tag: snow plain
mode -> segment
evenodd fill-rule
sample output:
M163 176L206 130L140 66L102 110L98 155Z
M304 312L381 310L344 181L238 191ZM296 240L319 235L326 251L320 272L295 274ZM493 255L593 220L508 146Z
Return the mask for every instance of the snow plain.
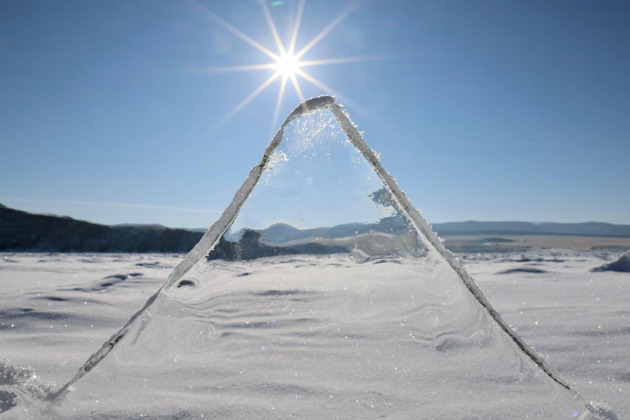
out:
M147 254L28 254L0 254L0 402L0 409L12 408L0 415L1 419L19 418L20 406L11 408L16 401L12 389L36 396L46 393L69 380L86 360L107 339L160 287L183 256ZM613 260L621 254L613 252L543 249L516 253L499 253L459 254L465 267L506 321L532 347L585 399L601 408L601 414L610 419L630 418L630 360L627 353L630 348L630 287L630 274L610 272L593 273L591 269ZM360 417L388 416L388 411L377 395L371 395L372 400L361 406Z

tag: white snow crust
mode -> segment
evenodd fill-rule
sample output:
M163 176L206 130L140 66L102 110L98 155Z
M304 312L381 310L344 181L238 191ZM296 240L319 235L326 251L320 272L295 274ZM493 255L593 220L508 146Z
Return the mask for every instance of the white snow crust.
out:
M577 252L551 249L525 255L519 254L465 254L459 256L466 268L508 323L584 397L604 409L604 418L621 419L630 417L630 380L628 376L627 353L630 343L628 328L630 293L627 273L591 273L591 269L616 259L618 255L595 252ZM3 314L0 324L0 380L6 380L6 370L24 368L43 382L44 391L48 382L63 383L94 350L108 336L163 283L182 256L164 255L0 254L0 283L3 287L0 302ZM26 390L16 390L1 382L0 392L9 391L17 394L19 406L0 415L0 419L50 418L39 401ZM357 412L368 418L379 417L378 394L366 394ZM269 350L278 351L274 346L261 350L270 337L249 344L262 367L270 361ZM268 311L260 311L258 328L240 328L247 332L263 334L276 328ZM108 276L144 273L98 291L93 290ZM139 414L159 416L169 404L156 397L151 408ZM117 406L111 413L99 418L130 418L132 413ZM507 274L498 274L508 270L535 267L544 273L529 273L525 270ZM448 407L455 397L444 395L440 401ZM324 370L326 359L323 355L316 368ZM483 388L485 381L478 378L474 385ZM247 375L255 377L256 366ZM242 356L246 348L236 348ZM457 418L445 415L437 418ZM269 409L270 415L278 412Z

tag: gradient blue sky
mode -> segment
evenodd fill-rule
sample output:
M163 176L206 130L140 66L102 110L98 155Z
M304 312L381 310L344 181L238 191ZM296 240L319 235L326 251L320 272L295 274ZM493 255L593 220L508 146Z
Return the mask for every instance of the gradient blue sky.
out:
M630 225L630 1L411 1L373 1L311 0L306 3L297 44L300 49L349 6L353 10L304 56L304 60L363 56L378 59L304 69L335 92L328 91L302 80L300 84L306 97L336 92L372 148L382 154L382 162L430 223L465 220L600 221ZM225 123L221 120L270 75L270 70L246 72L208 72L205 68L265 63L271 60L218 23L216 15L274 51L276 47L257 0L223 1L16 1L0 1L0 203L29 211L62 214L101 223L156 223L180 227L207 227L217 218L269 143L279 79ZM297 0L267 3L281 36L287 43L299 4ZM289 85L280 114L281 120L299 103L298 97Z

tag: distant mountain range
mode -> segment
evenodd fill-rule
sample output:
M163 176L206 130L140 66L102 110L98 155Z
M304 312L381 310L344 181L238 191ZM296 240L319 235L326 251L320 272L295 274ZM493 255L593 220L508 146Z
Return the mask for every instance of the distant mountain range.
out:
M324 238L342 238L369 232L398 233L408 230L408 226L403 218L399 217L386 217L382 219L377 223L352 223L342 224L330 227L322 227L310 229L300 229L285 223L276 223L260 231L265 242L276 243L283 243L317 237Z
M188 252L199 240L204 232L200 230L175 229L157 225L123 225L107 226L60 216L33 214L9 208L0 204L0 251L90 252ZM480 222L473 221L434 224L433 229L441 236L486 234L553 235L574 235L612 237L630 237L630 225L620 225L593 222L581 223ZM302 230L287 224L275 224L261 231L265 242L284 242L312 236L329 237L341 237L371 230L376 231L385 231L400 229L402 225L396 218L388 218L377 224L349 224L326 228Z
M556 235L573 235L590 236L613 237L630 237L630 225L621 225L597 222L573 223L545 223L523 222L490 222L466 221L464 222L459 222L437 223L433 225L433 230L441 236L454 235L477 234L533 234Z

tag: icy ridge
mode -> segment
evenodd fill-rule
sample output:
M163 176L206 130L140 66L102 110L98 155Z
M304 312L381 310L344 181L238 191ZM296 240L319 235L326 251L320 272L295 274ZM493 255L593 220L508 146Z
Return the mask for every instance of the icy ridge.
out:
M198 261L209 253L217 244L219 240L238 215L240 209L251 193L253 189L258 182L270 158L282 139L285 127L293 120L311 111L335 105L335 98L330 96L319 96L300 103L283 123L265 150L259 163L253 167L242 186L238 189L230 205L223 211L222 215L208 230L184 259L175 269L163 286L153 295L149 298L142 308L133 315L118 332L111 336L86 362L79 370L74 377L58 390L48 395L48 400L54 401L62 398L68 389L101 361L125 335L129 327L156 299L163 290L174 284Z
M379 158L368 146L347 113L336 104L327 105L332 111L353 144L373 167L388 189L396 203L397 207L407 216L416 229L422 233L436 250L441 254L460 277L468 289L501 328L529 358L553 380L574 394L575 398L579 398L591 414L596 415L594 408L588 403L574 390L540 357L509 327L498 312L494 309L472 277L467 273L457 258L445 246L443 242L431 228L419 211L414 207L392 177L381 164Z
M231 203L224 211L222 215L208 230L201 239L176 268L162 287L146 302L144 306L131 317L120 331L112 336L79 370L73 379L49 397L53 400L61 398L67 389L101 361L125 335L129 327L155 300L162 290L175 284L193 265L210 252L237 217L241 208L260 179L273 153L282 140L285 127L296 118L316 110L327 108L331 111L352 143L369 162L385 185L399 209L419 232L423 234L435 249L448 263L460 277L468 289L500 327L529 358L553 380L568 390L583 403L590 414L600 418L593 407L589 404L551 369L539 356L514 333L484 296L480 289L453 254L448 251L441 240L433 231L421 214L410 202L391 176L380 163L376 154L367 145L348 115L336 102L333 96L320 96L305 101L296 108L283 123L265 150L259 163L253 167L242 186L238 189Z
M44 398L55 386L55 384L40 380L30 367L21 365L14 365L8 360L0 361L0 386L9 386L18 389L26 394L39 399Z
M198 260L206 255L213 249L217 242L236 218L243 204L247 199L258 182L273 153L282 140L285 127L294 119L307 113L318 109L335 105L335 97L327 96L320 96L308 100L297 106L284 122L274 136L271 142L264 151L263 156L258 164L253 167L244 183L237 191L231 203L224 211L219 220L212 225L197 244L176 268L169 278L165 286L168 287L176 283Z

